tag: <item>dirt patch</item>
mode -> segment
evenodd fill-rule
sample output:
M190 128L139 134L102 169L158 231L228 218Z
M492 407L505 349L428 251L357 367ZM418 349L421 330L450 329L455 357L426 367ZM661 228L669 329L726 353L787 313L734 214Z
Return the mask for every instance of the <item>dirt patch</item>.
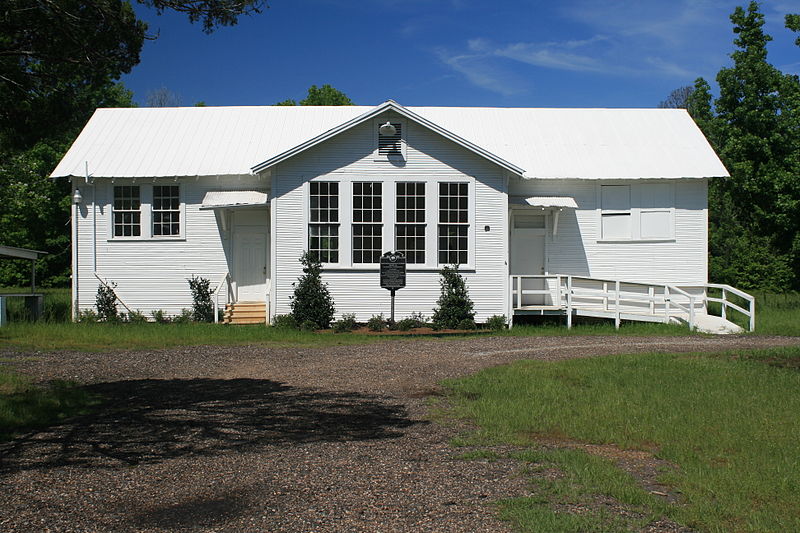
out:
M493 501L531 494L518 460L466 461L458 457L464 452L449 445L460 429L430 422L426 396L440 394L439 381L520 359L557 360L615 353L716 351L800 344L800 339L756 337L702 338L562 337L540 338L478 336L467 339L394 340L375 344L321 348L199 347L147 351L28 353L1 351L0 361L40 382L67 378L84 384L106 397L106 407L93 416L74 419L0 446L0 530L7 531L433 531L506 531L509 526L497 520ZM644 458L625 457L632 471L642 470L649 477ZM676 531L668 525L656 526L650 531Z

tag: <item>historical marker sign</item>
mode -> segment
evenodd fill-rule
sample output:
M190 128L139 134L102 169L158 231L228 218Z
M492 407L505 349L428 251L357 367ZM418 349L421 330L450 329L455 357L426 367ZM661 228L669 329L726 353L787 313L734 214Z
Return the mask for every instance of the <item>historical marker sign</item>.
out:
M380 264L380 287L394 291L406 286L406 260L405 255L399 252L387 252L381 257Z

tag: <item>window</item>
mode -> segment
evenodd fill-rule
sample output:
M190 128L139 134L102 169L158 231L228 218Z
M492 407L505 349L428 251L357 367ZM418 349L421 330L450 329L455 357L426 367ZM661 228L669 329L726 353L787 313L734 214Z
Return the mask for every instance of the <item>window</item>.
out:
M630 239L632 236L630 189L630 185L601 185L601 231L602 239Z
M176 236L180 235L180 207L179 186L174 185L170 186L153 186L152 220L153 236Z
M353 187L353 229L352 233L353 243L352 251L354 263L379 263L382 252L382 182L354 182Z
M395 249L405 255L408 264L425 264L425 234L426 230L425 219L425 182L397 182L396 187L396 208Z
M468 233L469 227L468 204L468 183L439 183L439 215L438 238L438 264L466 264L468 260Z
M338 182L310 182L310 213L309 236L309 251L316 254L319 260L324 263L337 263L339 259L339 218L338 214L339 186Z
M139 237L141 234L141 207L140 186L114 186L113 217L113 227L114 237Z
M671 198L670 184L662 183L656 184L645 184L641 186L640 231L641 239L668 239L672 237L672 217L669 199Z

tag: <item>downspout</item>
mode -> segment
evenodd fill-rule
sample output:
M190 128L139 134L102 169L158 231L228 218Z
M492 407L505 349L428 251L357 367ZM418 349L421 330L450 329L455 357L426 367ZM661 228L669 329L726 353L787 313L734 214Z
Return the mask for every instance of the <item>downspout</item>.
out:
M78 220L79 216L79 208L73 193L72 202L72 224L73 228L72 265L72 275L73 305L72 314L73 321L77 321L79 317L79 311L80 307L79 300L79 280L78 269L79 247L79 224ZM73 192L78 190L75 186L75 180L72 180L72 186Z

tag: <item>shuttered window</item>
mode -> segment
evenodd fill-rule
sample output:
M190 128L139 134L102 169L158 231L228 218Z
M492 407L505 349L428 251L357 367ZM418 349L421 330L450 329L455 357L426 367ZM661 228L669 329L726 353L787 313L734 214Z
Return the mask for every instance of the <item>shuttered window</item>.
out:
M630 239L632 236L632 218L630 196L630 185L601 185L601 201L602 205L601 218L601 233L603 239Z
M382 156L386 156L390 157L403 155L402 136L402 123L392 123L396 131L394 135L387 135L380 133L380 124L378 127L378 154Z

